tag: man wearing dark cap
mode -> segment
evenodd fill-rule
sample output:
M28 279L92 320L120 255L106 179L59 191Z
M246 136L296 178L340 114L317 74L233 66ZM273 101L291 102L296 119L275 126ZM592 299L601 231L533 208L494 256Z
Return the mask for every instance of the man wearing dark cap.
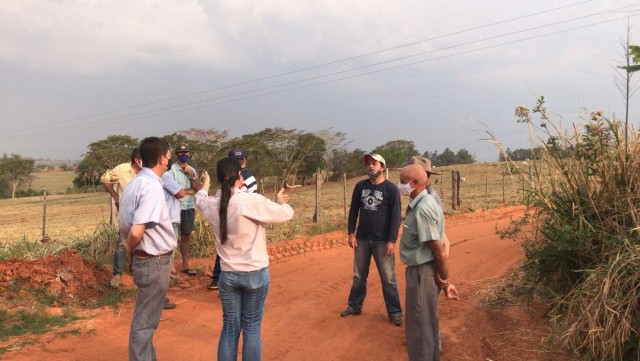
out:
M388 316L391 322L397 326L402 326L402 313L395 273L395 244L398 237L401 218L400 194L396 185L386 179L384 173L386 166L384 158L378 154L365 154L363 159L368 168L369 178L358 182L353 191L348 220L348 245L354 249L354 277L348 300L348 308L341 313L341 317L350 317L361 313L367 289L367 280L372 255L375 260L382 284L382 290Z
M238 160L240 162L242 175L244 179L242 190L251 193L257 193L257 183L251 171L246 168L247 162L247 154L242 149L234 148L229 151L228 156L230 158Z
M238 148L232 148L228 153L228 158L235 159L239 161L241 165L241 171L243 179L244 179L241 191L252 193L257 193L257 182L251 171L246 168L247 160L247 156L246 152ZM221 271L220 258L217 254L212 275L212 282L206 288L212 290L217 290L219 278Z
M190 276L196 276L197 272L190 268L189 262L190 244L190 236L194 229L195 215L195 200L193 196L195 193L194 189L199 189L200 185L197 179L197 173L195 169L187 164L191 157L189 148L185 145L181 145L175 149L178 161L171 166L169 173L182 188L188 191L186 195L179 199L180 205L180 244L179 246L182 258L182 267L181 272L185 273Z

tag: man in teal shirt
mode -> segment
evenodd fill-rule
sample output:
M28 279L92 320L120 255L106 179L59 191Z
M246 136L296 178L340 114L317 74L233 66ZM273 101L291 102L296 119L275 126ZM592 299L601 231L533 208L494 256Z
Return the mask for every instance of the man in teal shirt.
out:
M445 291L447 299L458 300L457 289L449 282L448 259L443 242L444 232L444 214L435 199L427 193L426 188L429 181L422 167L417 164L411 164L402 169L398 186L401 195L410 196L411 200L408 207L400 243L400 260L407 265L406 276L405 304L406 324L405 328L407 349L410 361L427 360L439 361L439 334L437 314L437 299L441 288Z
M175 151L178 161L172 165L168 172L181 187L186 190L186 195L179 199L180 205L180 241L179 245L182 258L182 267L181 272L188 274L190 276L196 276L197 272L191 268L189 263L190 245L190 236L194 229L195 219L195 200L193 196L195 193L195 189L199 189L200 183L197 179L198 176L196 170L187 163L191 160L190 149L185 145L180 145Z

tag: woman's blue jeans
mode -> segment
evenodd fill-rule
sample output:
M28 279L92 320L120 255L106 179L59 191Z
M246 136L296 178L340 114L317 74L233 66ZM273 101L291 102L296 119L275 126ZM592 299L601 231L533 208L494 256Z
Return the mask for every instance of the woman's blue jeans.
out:
M265 303L270 281L268 266L258 271L246 272L232 272L222 271L219 280L219 291L223 309L223 324L218 347L218 361L237 360L238 345L240 332L243 332L243 339L242 360L247 361L259 361L261 357L261 325L264 313Z

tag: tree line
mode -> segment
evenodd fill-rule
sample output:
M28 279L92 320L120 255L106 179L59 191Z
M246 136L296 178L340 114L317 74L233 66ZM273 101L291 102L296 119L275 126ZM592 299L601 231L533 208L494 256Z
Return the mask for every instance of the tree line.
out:
M508 160L515 161L522 161L537 160L541 159L543 148L541 147L526 149L520 148L513 150L507 148L504 153L499 153L498 161L504 161Z
M230 138L227 131L220 131L213 129L187 129L163 136L169 143L173 149L181 145L188 145L192 156L190 162L199 172L203 170L214 171L216 162L221 158L226 156L230 148L237 147L249 153L249 167L258 179L268 178L274 182L282 182L286 180L291 184L306 184L319 169L327 180L336 181L344 177L351 178L362 175L366 170L361 159L366 150L358 148L352 150L348 149L350 142L346 137L345 133L328 129L311 132L276 127L265 129L256 133ZM101 189L100 178L105 171L129 160L131 150L138 145L140 140L128 135L111 135L103 139L90 143L80 161L75 168L74 189L78 191ZM374 148L371 152L380 154L385 158L388 168L398 168L406 165L412 156L419 155L430 158L435 166L474 163L476 158L464 148L455 152L447 148L441 153L434 151L419 152L413 141L403 140L392 140ZM13 154L9 156L5 154L0 160L0 197L4 198L38 194L30 190L34 169L34 160Z
M362 156L366 151L359 148L348 150L349 141L344 133L330 129L311 132L276 127L235 138L229 138L227 131L196 129L183 130L164 137L173 148L182 145L188 145L192 158L189 162L200 171L204 170L213 171L218 160L226 155L230 148L239 147L249 154L249 167L258 179L270 178L275 182L287 181L292 184L305 184L318 170L322 171L327 179L333 181L362 175L364 171ZM128 160L131 149L139 143L138 139L124 135L114 135L90 144L76 170L75 187L95 186L99 183L101 174L106 170ZM397 168L406 165L411 157L417 155L432 156L435 165L474 163L476 158L463 148L456 153L447 148L441 155L437 151L420 153L412 140L393 140L374 148L371 152L380 154L384 157L389 168Z

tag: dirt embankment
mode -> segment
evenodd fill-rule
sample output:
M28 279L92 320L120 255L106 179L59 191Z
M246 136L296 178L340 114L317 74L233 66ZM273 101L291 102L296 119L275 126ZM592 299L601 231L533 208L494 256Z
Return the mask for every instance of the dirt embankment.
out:
M407 360L403 327L394 326L387 320L378 274L372 262L367 296L362 315L346 319L339 318L339 314L345 307L352 279L353 250L346 246L345 233L340 231L320 236L273 245L270 250L272 258L271 281L262 333L264 360ZM544 349L541 344L547 333L547 320L542 317L540 305L531 310L519 303L496 307L486 307L485 298L522 261L522 252L516 242L500 239L495 233L496 227L504 227L523 212L523 207L509 207L482 212L447 217L447 232L452 241L451 258L451 279L461 293L461 300L456 302L440 299L439 310L443 341L442 360L564 360L567 356ZM205 289L210 279L206 274L191 278L182 277L179 283L171 287L169 295L178 307L164 312L162 321L154 338L159 360L208 360L215 359L222 321L221 303L217 292ZM34 337L36 343L6 353L3 358L13 360L127 360L128 335L134 302L129 300L116 310L105 308L82 312L89 317L66 327L80 330L72 334L51 333ZM404 267L396 257L396 272L403 305L404 301ZM200 260L196 264L209 265L212 260ZM94 276L100 282L106 282L103 276ZM125 284L131 284L130 277L125 277ZM0 267L0 277L5 274Z

